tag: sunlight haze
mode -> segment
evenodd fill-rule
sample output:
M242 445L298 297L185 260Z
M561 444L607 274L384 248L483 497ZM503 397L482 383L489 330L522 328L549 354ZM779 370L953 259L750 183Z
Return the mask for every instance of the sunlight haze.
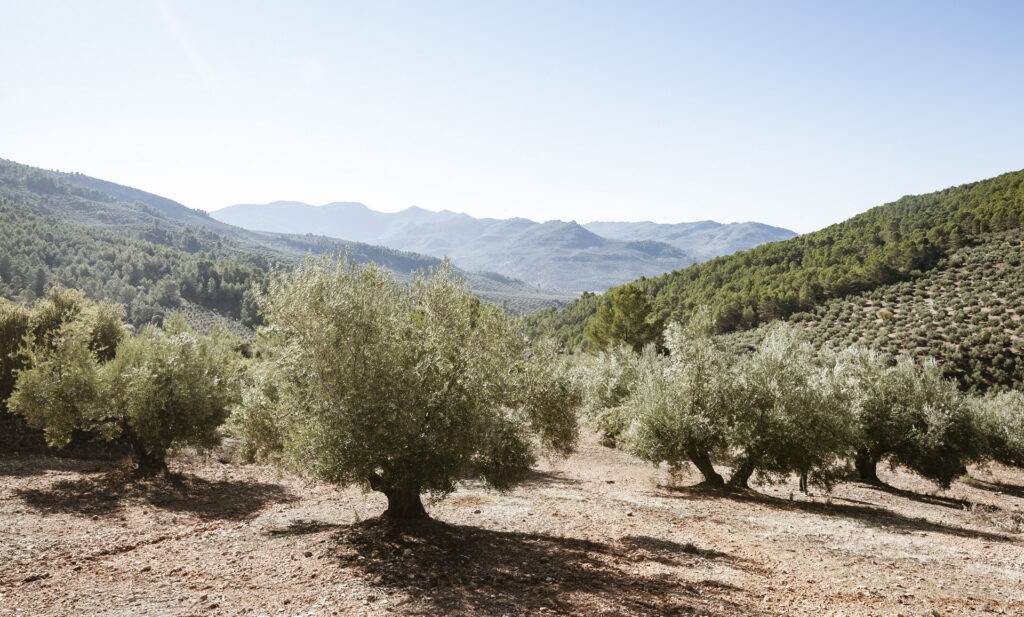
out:
M906 194L923 193L1024 168L1022 7L1017 3L881 3L333 2L21 2L3 1L0 47L7 61L0 96L0 158L96 176L173 198L191 207L214 210L238 203L359 201L377 210L396 211L412 205L485 217L577 220L758 221L807 233Z

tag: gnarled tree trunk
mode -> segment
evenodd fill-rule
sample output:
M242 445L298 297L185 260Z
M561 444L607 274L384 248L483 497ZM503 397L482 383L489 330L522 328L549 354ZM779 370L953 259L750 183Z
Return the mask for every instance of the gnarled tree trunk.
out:
M716 488L723 487L725 483L723 478L714 468L709 455L704 451L695 449L689 451L688 455L690 460L703 476L704 480L703 484Z
M132 435L131 440L135 462L137 466L136 471L137 475L143 477L152 477L160 475L166 476L169 472L163 455L154 453L147 449L138 438Z
M382 517L394 522L403 523L430 520L421 500L419 487L396 487L387 482L382 475L375 473L369 479L370 489L383 493L388 498L388 506Z
M749 488L749 480L755 469L755 465L753 459L749 457L744 457L735 468L727 484L733 488Z
M877 460L871 456L866 449L862 448L857 451L854 460L854 464L860 480L864 482L877 484L881 482L877 474Z
M418 489L392 489L383 491L388 500L388 507L383 516L388 519L395 521L406 522L428 520L429 516L422 503Z

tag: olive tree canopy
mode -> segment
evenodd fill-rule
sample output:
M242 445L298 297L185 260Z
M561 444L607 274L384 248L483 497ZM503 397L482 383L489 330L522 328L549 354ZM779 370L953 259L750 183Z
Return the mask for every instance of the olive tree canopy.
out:
M452 492L459 480L475 477L500 490L524 479L537 454L537 442L554 452L569 453L576 439L576 411L581 397L552 344L529 345L519 322L473 296L449 266L403 285L379 267L322 258L306 260L301 267L275 277L261 301L268 326L263 329L258 353L268 366L256 370L235 422L251 453L280 450L286 463L323 480L343 485L355 484L383 493L388 499L387 517L401 520L427 517L419 496L425 492L441 495Z

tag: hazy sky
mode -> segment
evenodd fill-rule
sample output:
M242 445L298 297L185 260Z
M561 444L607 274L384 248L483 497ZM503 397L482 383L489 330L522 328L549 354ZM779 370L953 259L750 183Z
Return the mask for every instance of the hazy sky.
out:
M153 192L208 211L236 203L361 201L376 209L445 208L481 216L571 220L761 221L807 232L902 195L926 192L1024 167L1024 2L588 2L546 1L289 2L0 0L0 157L63 171L78 171Z

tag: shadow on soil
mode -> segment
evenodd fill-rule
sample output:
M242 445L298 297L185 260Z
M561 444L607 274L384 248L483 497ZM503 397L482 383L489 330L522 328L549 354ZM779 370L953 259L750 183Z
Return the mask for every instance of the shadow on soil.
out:
M846 500L852 503L836 504L841 498L833 498L833 503L827 503L785 499L769 496L752 490L730 491L700 487L675 487L661 486L663 490L681 497L695 497L723 499L752 503L788 511L797 511L826 516L846 518L896 532L931 532L995 542L1018 542L1017 538L1002 534L971 529L929 521L922 518L912 518L885 508L872 505L856 500Z
M996 482L992 482L971 477L966 480L967 485L977 488L995 493L999 493L1011 496L1017 498L1024 499L1024 486L1020 486Z
M862 483L863 486L882 492L920 503L963 510L970 508L972 504L968 501L956 498L925 494L898 488L885 483Z
M628 537L619 545L547 535L509 532L431 522L408 528L397 528L378 518L343 527L335 536L333 557L381 590L382 595L404 593L406 598L392 598L404 614L418 615L491 616L535 614L543 608L555 614L588 614L615 616L654 615L704 615L718 617L764 614L751 611L744 591L722 581L684 582L678 573L660 574L649 570L663 570L662 564L700 567L732 559L722 553L644 536Z
M119 512L128 501L140 500L162 509L190 514L206 519L245 519L255 514L268 504L295 501L295 497L282 486L248 481L210 481L192 476L173 476L169 478L137 479L130 470L122 467L91 474L72 480L60 480L43 489L18 489L13 493L32 508L45 513L66 513L86 515L104 515Z

